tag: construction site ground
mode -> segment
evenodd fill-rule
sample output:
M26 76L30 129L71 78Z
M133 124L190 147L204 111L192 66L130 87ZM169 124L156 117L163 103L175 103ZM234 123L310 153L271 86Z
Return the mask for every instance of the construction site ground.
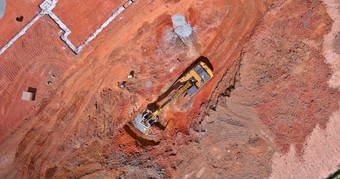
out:
M123 0L112 0L90 1L76 1L60 0L56 7L53 11L60 19L71 30L70 39L75 46L79 46L107 19L121 6L127 1Z
M1 31L0 44L1 48L3 46L14 36L36 15L36 11L40 11L38 5L43 1L28 1L12 0L10 1L6 1L5 11L6 15L5 15L1 18L1 22L0 31ZM16 17L24 16L22 22L16 21ZM17 5L20 4L20 6Z
M324 178L340 168L339 96L340 17L339 13L340 3L336 0L258 0L254 1L234 0L187 1L171 0L136 0L114 20L85 48L77 56L60 38L61 29L48 15L43 16L0 56L0 178L245 178ZM214 77L191 98L181 98L170 104L159 116L166 126L159 143L138 139L126 128L126 124L169 88L182 73L199 57L207 57L213 66ZM127 2L121 0L87 1L83 4L75 1L60 0L52 12L71 30L70 39L76 46L81 44L122 5ZM0 42L1 48L26 25L41 10L37 7L42 1L15 2L8 0L4 16L0 21ZM193 29L191 36L184 38L175 33L171 17L177 14L182 14ZM35 101L22 101L20 95L30 87L37 89ZM18 22L14 18L24 16L23 22ZM135 73L133 78L127 78L131 70ZM126 80L124 89L117 85Z

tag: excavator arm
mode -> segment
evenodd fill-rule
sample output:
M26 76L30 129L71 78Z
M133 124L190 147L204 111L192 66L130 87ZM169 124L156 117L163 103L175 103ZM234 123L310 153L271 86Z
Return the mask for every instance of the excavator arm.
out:
M147 109L145 110L143 114L140 114L133 119L134 126L140 131L144 133L147 133L149 127L157 120L158 116L159 113L172 101L178 97L182 94L186 92L188 89L194 85L195 81L191 79L189 79L181 86L179 90L176 91L174 95L173 95L156 110L157 111L152 112L151 110Z
M186 81L184 85L177 91L176 92L174 95L161 105L160 108L153 112L151 116L150 115L150 119L155 118L161 111L162 110L173 100L180 96L180 95L184 93L192 86L194 82L190 79L191 80Z

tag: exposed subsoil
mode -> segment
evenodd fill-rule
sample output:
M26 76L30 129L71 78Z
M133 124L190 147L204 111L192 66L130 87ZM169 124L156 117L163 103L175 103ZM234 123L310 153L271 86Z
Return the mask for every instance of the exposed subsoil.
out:
M0 141L2 142L21 125L29 120L40 110L40 106L45 103L54 92L54 91L59 89L58 86L62 80L65 71L72 62L71 58L72 52L63 50L62 48L65 44L61 41L54 39L59 39L58 34L58 26L50 19L44 16L28 30L26 35L22 38L18 39L11 47L8 51L1 55L0 66L0 88L1 86L0 95L2 96L0 99L1 104L0 109ZM38 89L35 101L30 102L21 100L22 91L27 91L29 87ZM47 84L49 80L52 84ZM33 38L37 36L40 38Z
M289 149L290 145L294 145L298 153L302 153L304 142L306 138L317 125L324 129L328 121L330 115L338 109L339 94L336 89L329 88L327 82L331 77L331 68L325 63L325 59L322 55L322 49L323 35L330 32L332 21L326 12L326 8L321 1L294 1L285 3L276 13L277 17L269 17L264 20L264 25L258 27L261 32L257 33L245 48L243 60L252 64L246 67L245 76L249 77L249 82L245 84L251 91L259 91L255 95L259 97L259 101L257 101L257 112L264 124L266 124L274 135L276 144L286 153ZM300 11L295 11L296 7ZM254 52L249 54L247 51ZM313 7L313 11L309 10Z
M296 155L297 151L293 145L287 154L279 153L274 154L273 161L271 178L326 178L340 170L340 145L338 141L340 134L339 130L340 124L340 115L339 108L336 112L332 113L326 126L318 125L308 137L304 144L304 152L302 156ZM324 3L327 8L327 12L332 20L332 26L330 32L325 35L324 38L322 51L326 61L331 69L332 72L330 81L328 79L328 85L337 89L339 89L340 81L338 75L340 70L338 64L339 64L340 54L337 50L336 44L339 43L337 36L340 30L340 16L339 12L340 6L340 2L335 0L325 0ZM285 171L281 170L285 167Z
M0 28L1 33L0 40L0 46L2 47L13 37L25 26L36 16L40 9L38 6L42 1L43 0L25 1L17 0L14 0L10 1L6 1L6 10L3 16L0 20L1 25ZM23 21L21 22L17 21L16 18L22 16L23 16Z
M73 44L77 47L83 44L88 37L94 33L97 28L99 28L102 23L106 20L121 6L128 1L122 0L115 0L93 1L77 1L59 0L57 6L52 10L60 19L71 31L69 38ZM65 16L62 14L68 14Z
M277 156L289 154L291 147L296 149L293 162L298 161L313 150L304 147L314 129L329 130L327 124L330 117L339 107L339 94L337 90L329 87L328 81L332 76L332 70L323 55L323 37L331 31L333 21L327 13L326 6L320 1L299 0L293 1L272 1L268 0L254 1L222 0L200 1L137 1L122 13L122 17L108 26L80 55L76 56L68 49L63 49L64 44L58 37L59 28L46 16L40 20L20 39L0 57L1 69L0 85L1 105L0 172L1 178L207 178L262 178L284 176L276 173L281 160ZM137 139L126 126L127 122L143 110L169 88L182 72L200 56L206 56L213 66L214 76L193 98L182 98L169 105L160 115L162 124L166 124L160 142L156 143ZM64 3L63 13L56 14L71 27L80 43L97 24L85 18L84 24L92 24L83 28L81 21L73 22L72 18L78 18L87 7L73 8ZM183 14L195 31L187 38L181 38L174 33L171 17L176 14ZM20 100L22 91L32 86L38 89L36 102L24 102ZM92 8L88 14L93 20L104 21L110 14L108 8L101 12ZM126 88L119 88L118 83L126 80ZM135 73L134 78L126 78L132 69ZM6 12L11 11L11 6L6 6ZM52 85L46 85L46 81L52 81ZM78 26L83 29L76 33ZM111 3L107 0L100 3Z
M339 147L336 141L338 136L336 119L338 115L333 113L339 109L339 92L335 89L329 87L327 82L332 76L330 67L323 56L323 36L331 31L332 20L326 12L326 8L322 2L310 1L292 1L276 4L257 27L253 35L242 51L240 73L236 78L236 86L230 86L227 90L219 99L216 107L205 112L205 116L194 128L197 136L196 141L190 144L179 152L178 178L266 178L270 176L274 178L303 178L326 177L331 171L327 167L337 168L339 162L336 158L339 153ZM316 127L312 139L308 138ZM326 134L320 131L326 128L328 123ZM328 124L330 116L332 116L332 122ZM271 160L275 151L275 161ZM315 140L322 140L322 145ZM306 152L304 146L308 146Z

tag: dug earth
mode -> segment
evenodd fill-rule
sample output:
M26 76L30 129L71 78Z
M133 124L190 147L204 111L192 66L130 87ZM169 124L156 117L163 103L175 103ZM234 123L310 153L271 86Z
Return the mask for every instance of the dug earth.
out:
M35 25L0 57L0 84L1 104L7 104L0 108L0 178L294 178L325 178L339 169L340 163L339 102L340 98L338 74L339 62L340 3L336 0L258 0L250 1L230 0L188 1L172 0L136 0L94 40L78 55L62 48L63 44L58 38L58 27L45 17ZM159 114L165 124L160 142L150 142L137 138L126 128L126 124L169 88L179 75L200 56L206 57L212 63L214 76L191 98L180 99L172 103ZM34 102L20 101L17 96L30 85L37 87L37 96ZM83 5L71 13L85 12ZM68 19L68 13L60 13L60 19ZM104 19L104 10L98 19ZM0 41L9 41L2 36Z

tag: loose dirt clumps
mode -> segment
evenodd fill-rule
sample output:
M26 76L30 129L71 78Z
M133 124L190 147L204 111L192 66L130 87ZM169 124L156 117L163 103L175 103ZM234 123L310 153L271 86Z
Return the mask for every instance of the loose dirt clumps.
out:
M245 178L249 177L254 178L265 178L270 176L271 170L270 160L274 152L271 142L261 132L263 128L251 102L245 98L242 88L238 87L231 93L231 97L221 96L215 110L208 110L206 115L203 120L196 125L192 127L191 135L195 136L193 140L190 144L179 151L176 168L178 172L177 178Z
M330 73L331 71L322 55L322 36L330 31L331 26L325 24L331 24L331 20L327 14L324 5L320 2L310 2L303 1L297 2L298 8L294 2L288 2L278 9L276 16L268 16L258 28L259 32L244 50L244 63L251 64L246 66L247 70L244 75L250 78L246 84L250 90L259 92L254 94L259 97L257 112L262 120L269 128L275 136L275 141L283 152L288 152L290 145L294 144L298 154L302 154L304 143L307 137L318 124L321 128L325 128L328 121L328 117L339 108L338 103L339 97L339 93L334 89L329 88L327 82L331 77ZM308 26L303 26L302 22L308 19ZM314 11L309 11L308 7L314 7ZM299 11L293 10L292 7L301 9ZM309 18L309 16L317 17L319 18ZM313 34L308 32L313 30Z
M304 154L302 158L296 156L298 155L294 147L291 147L290 151L283 155L279 153L276 153L273 158L273 167L272 165L273 172L270 177L274 179L279 178L285 178L289 177L294 176L294 178L325 178L339 169L340 159L340 146L338 141L340 136L339 130L340 124L338 120L340 115L340 112L335 112L330 118L326 128L322 130L318 125L306 140L304 148ZM282 170L283 167L286 170Z
M304 152L302 157L295 157L297 156L295 147L291 147L288 153L284 154L276 153L273 158L273 173L271 174L271 178L285 178L294 176L294 178L325 178L339 170L340 158L340 146L338 141L340 133L339 132L340 125L339 118L340 116L338 108L337 111L333 113L328 118L326 126L318 125L308 137L304 144ZM323 53L332 70L332 78L328 82L329 86L338 88L339 80L337 76L339 69L337 65L338 61L340 55L337 52L336 46L333 45L338 42L337 35L340 29L340 21L339 10L340 4L338 1L330 0L325 0L324 3L327 8L327 12L333 20L331 31L326 35L324 36L323 47ZM285 171L281 170L285 167Z
M338 32L338 33L335 37L333 43L334 52L338 54L340 54L340 32Z

